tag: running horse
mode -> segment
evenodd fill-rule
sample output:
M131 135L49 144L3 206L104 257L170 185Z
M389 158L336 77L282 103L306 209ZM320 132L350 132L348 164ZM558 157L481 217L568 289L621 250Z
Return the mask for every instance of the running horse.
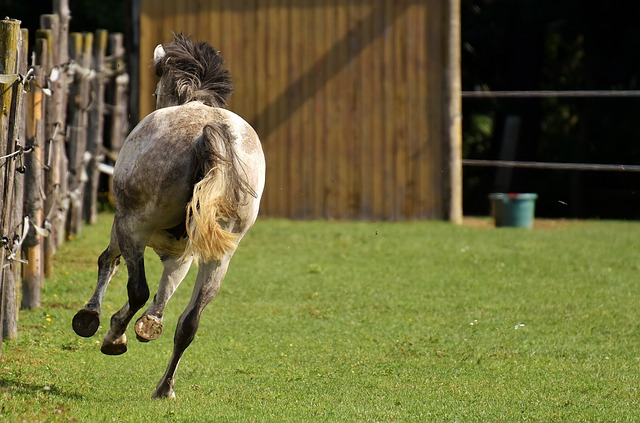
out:
M195 284L189 304L179 318L174 336L174 347L168 366L153 393L153 397L175 397L174 379L181 356L194 339L202 312L218 291L239 242L256 221L265 180L265 161L260 141L252 127L239 116L224 108L233 90L230 76L219 53L207 43L194 41L180 33L169 43L157 46L154 52L154 66L159 79L156 90L156 110L143 119L129 134L116 161L113 178L116 209L108 247L98 258L98 276L95 291L87 303L72 319L73 330L80 336L91 337L97 332L105 290L123 258L128 270L128 302L112 316L101 347L103 354L118 355L127 351L126 329L134 316L146 303L150 296L144 268L144 251L148 245L158 254L163 264L163 271L154 300L134 325L137 339L145 343L161 336L164 308L194 261L199 265Z

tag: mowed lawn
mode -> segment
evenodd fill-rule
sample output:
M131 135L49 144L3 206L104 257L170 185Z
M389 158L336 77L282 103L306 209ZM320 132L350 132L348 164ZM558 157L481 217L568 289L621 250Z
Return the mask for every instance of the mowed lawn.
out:
M78 338L71 329L71 316L90 296L95 285L97 257L106 245L112 216L102 215L98 224L85 227L82 235L64 245L56 257L55 274L42 289L42 309L20 313L20 339L4 342L0 374L0 421L155 422L263 422L590 421L640 421L640 223L611 221L540 221L534 230L492 228L486 219L458 227L444 222L367 223L259 220L237 251L221 291L205 311L198 334L182 360L176 380L177 400L151 400L150 395L166 366L171 350L174 327L190 296L194 273L189 275L168 306L163 337L153 343L141 344L129 329L129 352L116 358L102 355L98 349L110 317L125 301L126 269L123 265L107 293L101 330L91 339ZM153 292L162 269L158 259L149 251L146 271Z

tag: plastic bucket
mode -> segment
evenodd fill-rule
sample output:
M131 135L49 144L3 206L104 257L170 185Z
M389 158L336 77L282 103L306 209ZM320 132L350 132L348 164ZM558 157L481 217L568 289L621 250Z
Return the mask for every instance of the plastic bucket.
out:
M534 219L535 201L538 196L534 193L493 193L488 196L491 202L491 213L495 221L495 227L507 227L532 228Z

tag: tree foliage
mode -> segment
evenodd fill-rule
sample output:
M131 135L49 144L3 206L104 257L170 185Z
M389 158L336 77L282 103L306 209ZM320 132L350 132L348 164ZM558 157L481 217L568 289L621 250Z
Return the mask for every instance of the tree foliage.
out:
M106 29L112 32L124 32L125 30L127 0L69 0L69 7L71 11L70 31L75 32L92 32L98 29ZM40 27L40 15L52 13L53 5L53 0L0 0L0 14L21 21L21 26L29 30L30 45L32 46L36 29Z
M611 2L604 0L519 0L462 0L462 56L463 90L485 89L498 90L637 90L640 82L640 28L635 19L640 13L640 3L631 1ZM640 120L636 116L640 107L640 98L565 98L529 99L464 99L464 158L499 159L504 121L507 115L518 115L522 121L515 160L626 164L640 164ZM637 173L516 170L510 187L511 191L534 191L540 194L538 213L546 216L640 218L640 203L637 193L640 177ZM493 189L495 169L465 168L465 213L485 213L488 205L485 195Z

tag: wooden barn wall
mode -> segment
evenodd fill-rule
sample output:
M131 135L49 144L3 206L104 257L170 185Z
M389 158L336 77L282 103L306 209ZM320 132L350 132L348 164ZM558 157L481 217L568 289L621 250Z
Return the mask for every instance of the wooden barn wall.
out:
M395 220L421 218L446 218L446 197L443 170L447 152L443 135L444 43L443 7L441 0L182 0L140 0L140 117L152 111L156 79L151 66L153 50L158 43L170 41L173 32L182 32L196 39L208 41L222 53L234 79L235 89L229 108L245 118L260 134L267 161L267 181L261 208L261 215L294 218L319 218Z

